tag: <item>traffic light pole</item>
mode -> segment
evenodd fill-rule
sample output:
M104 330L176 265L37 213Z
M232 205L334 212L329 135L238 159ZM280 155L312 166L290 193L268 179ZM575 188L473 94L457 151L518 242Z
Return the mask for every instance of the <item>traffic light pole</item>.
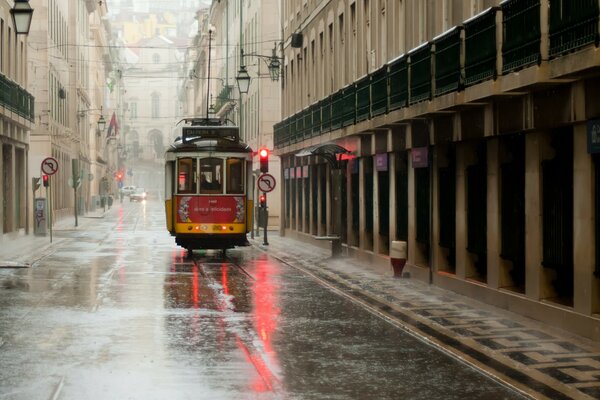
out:
M263 226L264 228L263 241L263 245L268 245L267 235L268 217L267 197L267 193L263 192L264 198L265 199L264 204L264 209L263 213L264 217L264 222Z

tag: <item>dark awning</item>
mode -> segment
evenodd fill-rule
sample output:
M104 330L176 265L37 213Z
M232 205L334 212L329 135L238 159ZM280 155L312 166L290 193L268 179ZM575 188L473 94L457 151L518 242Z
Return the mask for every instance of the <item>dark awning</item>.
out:
M324 144L320 144L309 147L302 150L295 155L297 157L314 156L320 156L326 159L330 165L333 170L339 168L339 163L337 155L344 154L351 154L351 152L343 147L333 143L326 143Z

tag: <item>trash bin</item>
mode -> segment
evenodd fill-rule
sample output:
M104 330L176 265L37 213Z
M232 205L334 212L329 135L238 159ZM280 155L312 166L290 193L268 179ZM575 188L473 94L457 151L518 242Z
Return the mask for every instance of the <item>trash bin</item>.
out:
M405 265L407 258L407 241L392 241L390 251L390 256L391 262L393 269L394 277L401 277L403 269Z

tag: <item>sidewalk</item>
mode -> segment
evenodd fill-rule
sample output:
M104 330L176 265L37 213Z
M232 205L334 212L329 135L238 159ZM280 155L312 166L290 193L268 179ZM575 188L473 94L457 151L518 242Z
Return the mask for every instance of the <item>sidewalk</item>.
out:
M47 231L46 236L35 236L32 231L27 235L22 231L3 235L0 239L0 268L21 268L31 266L63 244L65 238L61 237L60 233L68 230L84 230L88 223L96 219L103 218L107 214L115 210L114 206L112 209L101 209L78 217L77 228L75 225L75 216L69 216L55 222L52 231L53 235L51 240L50 230Z
M445 352L482 370L501 381L536 399L600 399L600 344L521 316L416 280L393 278L391 267L388 275L384 275L355 259L349 258L331 259L331 251L280 236L275 232L269 232L269 246L263 245L261 236L251 240L252 244L283 262L308 274L354 302L360 303L376 314Z

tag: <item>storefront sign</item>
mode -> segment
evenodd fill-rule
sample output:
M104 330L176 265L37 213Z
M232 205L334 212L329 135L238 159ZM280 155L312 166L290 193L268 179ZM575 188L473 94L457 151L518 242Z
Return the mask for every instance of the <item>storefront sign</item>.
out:
M424 168L428 167L428 147L419 147L411 149L411 159L413 168Z
M302 178L302 168L301 166L297 166L296 169L296 178Z
M388 155L389 154L386 153L382 154L376 154L375 157L375 162L376 170L379 171L388 171Z
M593 154L600 153L600 120L589 120L587 123L587 129L588 149L588 153Z
M309 167L310 166L306 165L302 167L302 177L304 178L308 178L309 176Z

